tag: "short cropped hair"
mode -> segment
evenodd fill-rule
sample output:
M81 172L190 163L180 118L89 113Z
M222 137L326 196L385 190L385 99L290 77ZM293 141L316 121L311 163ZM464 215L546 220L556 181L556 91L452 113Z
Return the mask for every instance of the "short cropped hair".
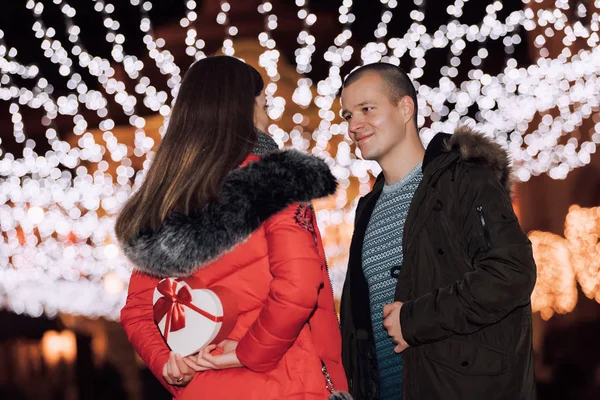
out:
M392 104L397 104L403 97L408 96L413 100L414 106L414 112L413 116L415 120L415 125L417 125L418 106L416 90L411 80L403 69L395 65L387 63L371 63L358 68L347 75L343 82L342 89L347 87L368 73L374 73L380 76L383 80L385 85L388 90L388 98Z

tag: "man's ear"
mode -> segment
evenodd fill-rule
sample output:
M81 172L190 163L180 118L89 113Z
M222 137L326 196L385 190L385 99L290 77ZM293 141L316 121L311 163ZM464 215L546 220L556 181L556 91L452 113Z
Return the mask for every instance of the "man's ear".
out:
M403 96L399 101L397 107L402 117L405 122L409 121L413 116L415 112L415 104L410 96Z

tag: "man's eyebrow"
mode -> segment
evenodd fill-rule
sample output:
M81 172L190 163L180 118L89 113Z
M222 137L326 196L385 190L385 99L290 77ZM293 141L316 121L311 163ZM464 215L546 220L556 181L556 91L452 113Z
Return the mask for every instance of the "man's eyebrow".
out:
M355 107L361 107L368 104L374 104L375 102L376 101L366 100L368 101L364 101L356 105Z
M355 105L354 108L356 108L364 106L368 104L376 104L376 102L371 100L366 100L368 101L364 101ZM350 113L350 111L346 109L342 109L340 113L340 114L342 117Z

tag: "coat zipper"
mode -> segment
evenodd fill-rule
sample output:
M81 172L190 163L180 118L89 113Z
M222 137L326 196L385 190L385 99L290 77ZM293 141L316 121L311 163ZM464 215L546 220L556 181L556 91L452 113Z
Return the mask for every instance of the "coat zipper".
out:
M485 217L483 207L484 206L480 205L476 207L476 208L478 215L480 224L483 230L484 236L486 243L487 248L488 250L492 248L493 246L489 229L489 226Z
M321 361L322 368L321 371L325 379L326 383L325 388L333 395L335 388L327 369L326 365L322 359ZM333 289L331 278L329 271L328 263L324 248L323 249L323 253L324 251L323 257L325 262L325 266L329 281L331 292L335 302L334 294ZM338 328L340 325L340 319L335 310L335 305L334 307L334 313L338 321ZM312 332L312 329L310 326L310 321L308 324Z

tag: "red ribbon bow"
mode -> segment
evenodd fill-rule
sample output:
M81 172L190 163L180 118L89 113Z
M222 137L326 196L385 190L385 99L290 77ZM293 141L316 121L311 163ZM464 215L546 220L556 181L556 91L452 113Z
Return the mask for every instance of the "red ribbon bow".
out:
M216 323L223 321L223 317L217 317L195 306L192 302L192 296L188 286L182 286L177 292L177 280L163 279L157 286L157 290L163 295L156 302L153 307L154 313L154 319L157 324L167 315L167 319L165 324L164 335L165 340L167 340L169 332L174 332L184 328L186 323L185 318L185 306L195 311L205 317Z

